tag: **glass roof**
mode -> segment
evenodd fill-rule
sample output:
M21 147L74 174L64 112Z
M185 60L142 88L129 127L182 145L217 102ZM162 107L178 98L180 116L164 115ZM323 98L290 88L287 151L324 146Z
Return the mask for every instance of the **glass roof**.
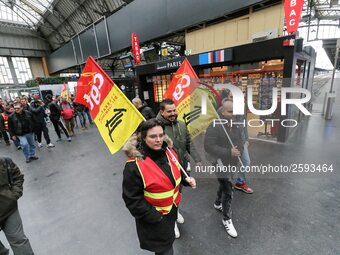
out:
M36 26L42 18L42 15L51 8L51 4L54 0L0 0L0 22L6 22L19 25L27 26L31 28L36 28Z

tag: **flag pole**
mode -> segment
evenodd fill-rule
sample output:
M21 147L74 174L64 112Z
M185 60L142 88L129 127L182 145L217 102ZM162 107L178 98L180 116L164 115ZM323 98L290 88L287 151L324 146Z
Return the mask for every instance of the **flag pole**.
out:
M179 162L169 148L170 147L167 147L167 151L171 154L172 157L176 162L179 166L181 170L184 174L186 177L187 178L189 178L190 177L180 164Z
M235 147L228 133L223 124L222 123L222 127L232 147L235 148ZM237 156L238 159L242 167L244 167L243 163L240 157L241 156ZM221 119L219 118L220 123L221 123Z

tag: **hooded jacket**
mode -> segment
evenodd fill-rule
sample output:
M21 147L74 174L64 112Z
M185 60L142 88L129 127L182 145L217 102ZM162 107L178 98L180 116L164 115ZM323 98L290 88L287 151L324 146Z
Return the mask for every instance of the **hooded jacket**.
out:
M21 197L23 193L23 189L24 175L22 174L17 166L10 158L0 157L0 216L0 227L9 216L17 209L17 200ZM8 167L8 172L6 171Z
M177 218L177 207L173 206L171 210L168 214L164 215L157 211L154 206L147 202L147 201L144 197L144 183L137 166L136 161L130 161L126 163L123 174L123 184L122 186L123 192L122 196L127 208L135 219L136 223L137 233L140 243L141 248L144 249L155 252L161 252L168 249L172 246L175 237L174 232L174 225ZM170 139L166 138L166 142L163 143L163 150L159 151L151 150L145 143L140 141L135 134L128 141L123 148L123 150L129 158L135 158L138 160L142 160L147 157L151 158L171 181L175 188L175 181L172 176L168 160L165 154L166 147L172 143ZM182 183L187 186L187 182L183 182L184 178L182 174Z
M195 162L200 162L201 159L195 148L191 144L191 138L189 133L184 122L176 120L177 121L172 122L164 118L159 112L156 118L164 125L164 129L166 134L173 142L173 148L178 155L181 165L185 170L189 161L190 161L189 154L191 155Z

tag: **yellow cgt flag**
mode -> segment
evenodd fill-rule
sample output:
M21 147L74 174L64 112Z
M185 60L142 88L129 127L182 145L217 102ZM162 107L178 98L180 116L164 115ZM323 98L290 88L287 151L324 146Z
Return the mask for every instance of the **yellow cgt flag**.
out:
M119 89L117 86L113 86L111 90L107 96L104 100L96 117L94 120L102 137L106 143L111 153L113 154L119 150L126 142L129 137L133 134L138 126L144 119L144 118L140 113L131 103Z
M202 108L202 99L205 93L208 98L205 90L204 90L197 86L192 93L181 101L177 107L178 119L183 121L187 126L189 132L192 138L194 138L207 129L213 120L219 118L217 113L210 100L207 100L206 105L207 112L203 115L201 114Z

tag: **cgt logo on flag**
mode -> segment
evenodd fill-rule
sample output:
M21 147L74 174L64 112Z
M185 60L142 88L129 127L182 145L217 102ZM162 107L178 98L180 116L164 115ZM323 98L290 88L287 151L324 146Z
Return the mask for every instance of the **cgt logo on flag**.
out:
M77 87L75 102L88 106L91 114L103 139L111 152L113 154L119 150L133 133L144 119L140 113L113 82L110 78L95 61L91 56L87 61L83 72L78 82Z
M190 134L193 138L195 137L205 130L209 125L217 116L216 112L212 106L211 102L207 102L206 107L206 114L204 115L201 114L201 98L204 93L199 87L198 78L191 65L189 61L185 59L177 71L172 80L167 90L164 95L164 98L171 98L175 103L178 116L178 119L182 121L186 124Z

